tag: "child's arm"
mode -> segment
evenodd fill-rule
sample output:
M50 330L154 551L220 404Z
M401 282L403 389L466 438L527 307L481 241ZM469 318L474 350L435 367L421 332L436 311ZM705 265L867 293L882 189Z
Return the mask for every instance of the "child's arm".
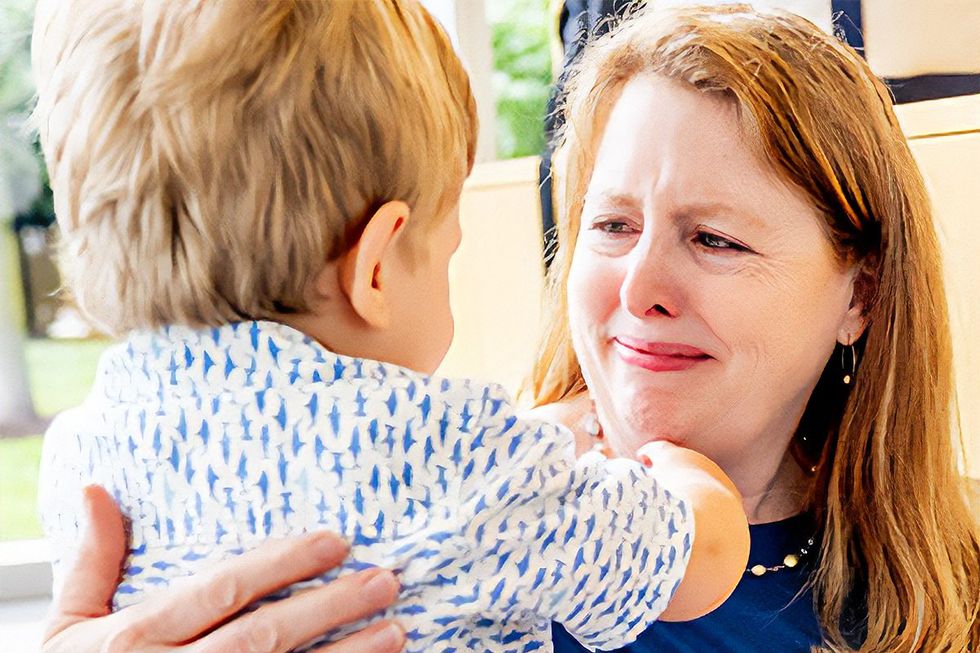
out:
M712 608L731 591L744 569L747 552L747 529L739 500L732 487L716 478L717 468L693 452L660 456L661 444L650 450L673 468L659 470L669 482L660 483L657 470L625 459L609 460L593 452L576 460L571 434L551 424L505 418L484 441L496 449L497 467L465 496L470 521L466 533L476 549L486 552L473 574L486 579L490 611L502 617L530 608L541 617L560 621L583 645L612 649L632 641L677 599L666 614L673 619L691 618ZM682 583L689 565L692 575Z
M91 452L84 450L72 426L73 421L78 419L78 408L61 413L52 423L44 436L38 482L38 512L45 537L50 541L53 555L53 592L57 598L61 589L67 558L81 539L83 506L82 501L84 486L90 483L97 483L100 479L93 478L86 468Z
M745 572L750 544L748 527L739 492L724 472L712 461L699 453L665 442L655 442L642 447L639 452L652 462L651 471L658 481L672 493L687 500L693 510L697 533L683 580L660 619L666 621L685 621L697 618L711 612L727 599Z
M673 493L685 498L693 505L697 524L702 525L696 538L684 578L666 610L659 616L662 621L685 621L697 618L717 608L732 592L744 573L749 547L747 524L742 510L736 508L732 501L740 500L740 493L724 472L712 461L699 453L665 442L647 444L641 451L651 461L656 479ZM585 393L554 404L543 405L528 412L524 416L561 424L572 430L577 442L577 450L584 453L592 443L592 437L584 432L586 421L593 408L593 402Z

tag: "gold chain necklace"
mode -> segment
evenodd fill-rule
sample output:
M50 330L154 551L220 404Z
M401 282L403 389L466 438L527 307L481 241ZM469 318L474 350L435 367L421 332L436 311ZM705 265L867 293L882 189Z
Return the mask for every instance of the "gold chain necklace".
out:
M802 560L810 554L815 542L815 536L811 536L803 547L796 552L787 554L783 559L782 564L771 566L756 564L747 568L744 573L759 577L786 569L796 568ZM596 416L594 412L586 418L585 429L593 441L591 450L600 453L609 459L613 457L611 449L605 439L604 434Z

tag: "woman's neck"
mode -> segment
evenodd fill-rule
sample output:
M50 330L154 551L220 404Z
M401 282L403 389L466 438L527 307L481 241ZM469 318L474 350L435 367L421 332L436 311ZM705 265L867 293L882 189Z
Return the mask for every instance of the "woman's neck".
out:
M752 465L741 468L726 469L722 466L742 495L744 510L750 524L768 523L788 518L799 513L805 509L811 482L789 451L783 457L775 462L774 468L760 469L758 465Z
M735 460L715 460L731 479L742 495L744 509L750 524L768 523L788 518L799 513L805 508L811 482L789 451L789 447L784 447L782 457L778 453L772 455L773 446L770 440L766 440L757 455L748 456L741 450ZM541 406L527 412L526 416L564 424L575 434L577 455L581 455L593 447L595 440L590 436L586 425L592 414L592 404L586 394L558 403Z

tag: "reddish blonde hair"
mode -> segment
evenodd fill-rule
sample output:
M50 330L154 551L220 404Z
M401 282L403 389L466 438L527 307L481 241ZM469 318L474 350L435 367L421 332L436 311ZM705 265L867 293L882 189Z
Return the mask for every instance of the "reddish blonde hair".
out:
M307 284L322 266L352 245L372 211L388 200L405 200L419 216L411 225L430 223L454 201L473 161L477 128L475 104L465 72L445 33L417 0L357 0L249 2L198 0L41 0L37 9L33 47L38 100L35 116L50 175L65 253L63 269L70 289L85 312L110 333L174 323L212 325L243 318L257 318L307 309Z
M801 18L785 14L763 15L743 6L646 9L588 48L569 82L564 110L565 126L556 154L559 250L550 270L550 313L539 357L529 384L537 404L552 402L580 391L585 385L571 342L567 316L566 285L586 190L605 120L625 82L641 73L653 73L726 98L734 104L759 153L784 179L803 190L825 217L828 237L843 264L862 266L869 328L862 339L863 359L849 395L818 384L799 429L821 436L811 505L824 527L821 563L813 578L816 605L826 636L822 651L852 651L840 628L846 606L863 587L867 611L867 639L856 649L863 652L964 651L980 647L980 535L967 505L965 484L957 471L951 430L955 414L950 337L939 250L925 186L894 114L889 92L854 51ZM840 362L834 358L828 361L828 377Z

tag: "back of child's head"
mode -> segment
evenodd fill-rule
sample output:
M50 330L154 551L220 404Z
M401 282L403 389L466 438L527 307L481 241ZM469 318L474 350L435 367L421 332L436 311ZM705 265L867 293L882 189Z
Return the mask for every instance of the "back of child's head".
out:
M450 208L472 163L477 129L474 103L466 75L446 35L417 0L274 0L267 2L215 0L44 0L38 5L33 48L38 101L35 117L49 171L63 241L66 284L83 310L106 331L117 332L171 323L205 325L307 310L307 285L321 267L353 245L372 210L389 200L405 200L414 210L413 229L420 229Z

